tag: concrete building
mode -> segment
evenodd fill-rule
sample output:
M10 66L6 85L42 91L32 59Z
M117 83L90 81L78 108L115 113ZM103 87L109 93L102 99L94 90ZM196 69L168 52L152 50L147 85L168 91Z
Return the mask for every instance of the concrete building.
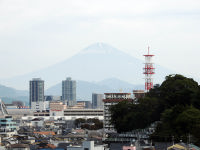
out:
M30 150L30 146L27 144L12 144L6 149L9 150Z
M140 98L143 98L145 95L145 91L143 90L133 90L134 99L137 100Z
M5 104L6 108L9 109L17 109L19 107L17 105L13 104Z
M96 118L100 120L102 120L104 119L103 114L104 116L103 109L67 109L63 111L51 111L35 112L34 111L34 115L30 116L24 116L23 115L22 120L29 120L40 117L45 119L46 120L57 120L58 118L62 118L64 120L74 120L80 118L86 118L84 119L92 118ZM52 113L54 112L54 114Z
M22 109L16 108L18 109L6 109L7 114L5 114L13 117L13 119L18 120L20 120L21 117L26 116L33 116L33 110L29 109ZM0 112L0 117L4 117L6 115L2 113L2 109Z
M92 105L91 101L77 101L77 103L81 102L79 103L84 103L85 108L88 109L92 109Z
M95 109L103 109L103 101L102 101L104 97L104 95L102 94L92 93L92 108Z
M51 101L50 104L50 116L64 116L64 110L68 109L67 108L67 106L65 104L64 105L62 101Z
M61 96L57 96L49 95L45 95L44 97L45 101L61 101Z
M95 146L94 141L83 141L83 142L82 146L69 146L68 145L67 150L105 150L105 145L96 145Z
M16 131L17 127L16 122L13 121L12 116L6 116L2 118L0 118L0 136L3 137L10 137L18 132Z
M40 111L45 110L48 104L49 103L45 103L44 100L44 81L39 78L34 78L30 81L29 85L29 89L30 95L29 93L30 99L30 108L35 111Z
M64 116L64 110L50 110L50 114L48 115L53 116Z
M32 102L32 104L31 108L34 112L37 111L43 111L49 109L49 101L40 101L38 102Z
M76 82L75 80L71 80L71 79L69 76L67 79L62 81L62 98L63 102L67 102L67 105L70 106L74 106L76 103Z
M133 99L131 97L131 93L104 93L105 95L105 99L103 99L104 105L104 127L105 131L114 131L114 127L111 123L110 125L111 115L109 109L112 105L115 105L122 101L128 101L133 102Z
M44 125L44 119L42 118L33 118L35 119L31 120L31 126L36 127L43 127Z
M53 110L63 110L67 109L67 106L65 104L64 105L62 101L51 101L50 104L50 111Z
M91 109L92 108L92 104L91 101L85 101L85 108L87 109Z
M85 102L83 102L77 101L76 105L70 107L70 106L67 108L72 109L84 109L85 107Z
M67 117L67 120L74 120L78 118L86 118L84 119L93 118L98 118L99 120L103 120L103 110L101 109L68 109L64 111L64 115L66 119Z

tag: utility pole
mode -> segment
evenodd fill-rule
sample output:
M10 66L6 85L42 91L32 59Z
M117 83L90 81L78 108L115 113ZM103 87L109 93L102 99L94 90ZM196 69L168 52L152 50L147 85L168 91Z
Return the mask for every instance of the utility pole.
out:
M191 137L189 132L188 139L188 150L190 149L190 145L189 147L190 143L191 138L190 140Z
M174 146L174 136L172 136L172 143Z

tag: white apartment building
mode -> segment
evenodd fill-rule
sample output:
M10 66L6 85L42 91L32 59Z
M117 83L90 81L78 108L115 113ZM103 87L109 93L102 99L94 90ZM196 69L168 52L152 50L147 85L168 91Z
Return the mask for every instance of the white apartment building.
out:
M105 146L107 145L96 145L95 146L94 141L83 141L83 142L82 146L69 146L68 145L67 150L105 150L106 149Z
M110 125L111 115L111 114L109 110L112 105L115 105L122 101L131 101L132 103L133 99L131 97L131 93L104 93L105 95L105 99L103 99L104 105L104 130L107 131L114 131L114 127L111 123Z

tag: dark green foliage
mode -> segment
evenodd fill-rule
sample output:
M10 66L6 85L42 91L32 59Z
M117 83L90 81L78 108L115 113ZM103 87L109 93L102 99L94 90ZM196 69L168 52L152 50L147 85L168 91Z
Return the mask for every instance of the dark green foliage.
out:
M79 127L77 128L81 127L82 129L95 130L102 129L103 127L103 122L98 119L94 118L90 118L86 120L87 119L79 118L77 119L76 119L74 123L76 127Z
M86 121L86 119L80 118L79 118L74 121L75 127L80 127L82 123L85 123Z
M165 81L164 81L160 87L160 91L161 91L160 97L164 100L164 103L166 108L170 108L170 107L178 104L179 105L184 105L184 106L192 104L192 100L193 98L196 99L196 92L197 94L200 90L198 83L193 80L194 79L187 78L181 75L169 75L171 76L167 76Z
M197 82L190 78L187 78L181 75L169 75L164 82L160 85L155 85L154 88L149 91L144 98L138 100L139 104L131 104L127 102L122 102L118 104L111 107L111 122L119 132L131 131L135 129L144 128L148 126L152 123L156 121L161 121L158 125L155 133L152 135L152 139L163 141L170 140L173 135L176 140L181 138L186 140L188 135L191 134L195 142L200 140L200 88Z

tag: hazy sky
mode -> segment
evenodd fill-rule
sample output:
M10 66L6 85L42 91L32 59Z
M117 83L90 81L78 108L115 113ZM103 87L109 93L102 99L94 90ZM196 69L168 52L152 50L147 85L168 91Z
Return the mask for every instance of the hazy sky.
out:
M70 57L89 45L98 42L104 42L109 44L138 58L143 59L143 55L146 51L149 45L151 48L151 52L155 54L155 63L162 65L178 72L198 78L200 74L199 68L200 62L200 0L0 0L0 71L1 69L0 78L6 78L34 71L59 62Z

